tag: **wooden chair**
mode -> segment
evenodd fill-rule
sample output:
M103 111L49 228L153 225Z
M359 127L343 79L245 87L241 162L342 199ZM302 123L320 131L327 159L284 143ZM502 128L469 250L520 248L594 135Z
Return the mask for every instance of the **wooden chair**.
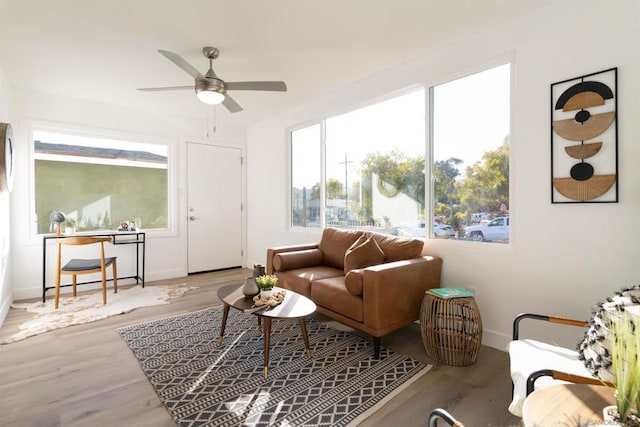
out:
M110 237L99 237L77 236L56 239L58 246L58 252L56 266L55 297L55 309L58 309L59 304L60 284L61 274L72 275L73 296L76 296L77 275L82 274L101 273L103 304L107 304L106 285L106 270L108 266L112 266L114 288L114 292L117 293L117 272L116 257L105 257L104 246L104 242L112 241ZM63 266L61 265L62 253L62 245L69 245L75 246L86 245L91 245L94 244L100 244L100 258L92 259L72 259Z

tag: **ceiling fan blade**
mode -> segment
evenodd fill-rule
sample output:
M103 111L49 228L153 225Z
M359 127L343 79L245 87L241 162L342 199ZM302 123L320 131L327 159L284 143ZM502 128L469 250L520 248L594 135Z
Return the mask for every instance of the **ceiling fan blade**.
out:
M243 110L243 108L232 98L227 94L225 94L225 98L223 102L221 103L232 113L239 112Z
M172 52L167 51L163 50L158 50L161 54L181 68L193 77L196 78L202 74L198 70L178 55Z
M249 90L272 91L286 91L287 89L285 82L281 81L250 81L246 82L233 82L225 83L226 90Z
M189 85L191 86L184 86L166 87L146 88L139 88L136 90L143 91L165 91L180 90L184 90L189 89L194 90L194 85Z

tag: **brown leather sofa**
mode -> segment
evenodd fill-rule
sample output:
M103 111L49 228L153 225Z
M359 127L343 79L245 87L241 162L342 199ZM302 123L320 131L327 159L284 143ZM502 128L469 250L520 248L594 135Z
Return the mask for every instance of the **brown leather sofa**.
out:
M347 325L371 335L374 343L374 357L379 358L381 337L418 319L425 290L440 286L442 259L434 256L422 256L424 241L417 239L404 238L368 232L326 228L319 243L304 245L274 247L267 250L267 273L278 276L278 286L285 288L306 296L316 303L318 312Z

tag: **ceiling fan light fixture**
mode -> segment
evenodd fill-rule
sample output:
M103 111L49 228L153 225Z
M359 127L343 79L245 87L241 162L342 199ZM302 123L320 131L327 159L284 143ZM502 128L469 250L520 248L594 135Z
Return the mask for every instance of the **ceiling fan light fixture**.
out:
M204 103L210 105L215 105L219 104L223 102L225 98L224 94L214 90L211 89L207 90L201 90L197 92L197 97Z
M214 105L222 103L224 101L226 92L224 82L216 77L206 75L204 76L198 76L195 81L195 90L198 98L204 103L210 105Z

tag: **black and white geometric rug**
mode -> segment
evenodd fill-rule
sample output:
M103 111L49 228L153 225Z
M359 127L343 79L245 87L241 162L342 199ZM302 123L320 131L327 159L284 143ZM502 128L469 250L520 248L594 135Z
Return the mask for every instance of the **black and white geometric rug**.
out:
M306 320L312 357L306 358L298 320L274 320L272 328L268 380L263 377L263 337L257 328L257 317L230 309L223 346L218 344L222 306L118 329L119 333L130 347L163 404L179 426L339 426L356 425L382 404L429 370L431 366L382 347L380 360L373 359L371 342L356 335L334 329L321 322Z

